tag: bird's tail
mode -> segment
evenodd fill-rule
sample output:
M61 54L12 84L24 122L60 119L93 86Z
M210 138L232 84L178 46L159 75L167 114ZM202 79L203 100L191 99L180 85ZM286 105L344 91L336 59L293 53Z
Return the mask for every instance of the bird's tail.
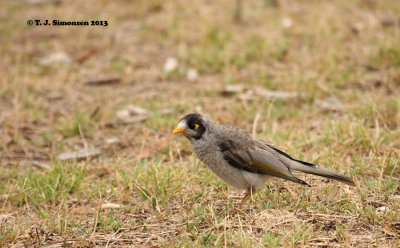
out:
M352 178L336 173L326 170L317 167L311 164L304 162L305 164L302 163L302 161L295 161L298 163L292 163L290 167L291 169L299 171L306 173L312 174L323 177L336 180L347 184L351 186L355 186L355 184Z

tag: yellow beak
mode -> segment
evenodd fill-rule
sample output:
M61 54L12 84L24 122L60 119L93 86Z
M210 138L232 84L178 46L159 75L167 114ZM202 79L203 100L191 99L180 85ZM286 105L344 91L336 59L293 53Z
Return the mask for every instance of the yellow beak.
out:
M179 127L177 127L173 132L172 134L174 135L179 133L183 133L187 131L186 129L183 129Z

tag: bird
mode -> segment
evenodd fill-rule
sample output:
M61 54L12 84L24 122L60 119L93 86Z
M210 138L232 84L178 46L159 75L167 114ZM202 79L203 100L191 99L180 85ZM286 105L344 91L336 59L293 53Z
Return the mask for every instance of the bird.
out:
M336 180L351 186L355 186L354 180L350 177L319 168L314 164L296 159L276 147L270 143L262 140L255 139L246 132L234 126L222 125L214 124L207 116L196 113L192 113L184 116L179 122L178 126L171 134L183 134L190 142L193 149L198 158L221 179L234 188L245 191L245 195L234 212L240 211L244 205L255 192L261 189L269 179L276 177L297 183L306 186L311 187L309 184L293 175L291 171L298 171L323 177Z

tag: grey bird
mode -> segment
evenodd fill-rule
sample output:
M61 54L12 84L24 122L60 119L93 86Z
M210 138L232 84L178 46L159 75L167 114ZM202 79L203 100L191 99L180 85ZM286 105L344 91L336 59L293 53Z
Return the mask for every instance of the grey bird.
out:
M206 116L195 113L184 116L180 121L177 128L173 132L173 134L182 133L190 142L194 151L199 159L219 177L229 185L237 189L246 191L246 193L237 209L241 209L246 201L250 198L252 194L263 187L267 180L274 176L307 186L311 186L305 182L292 174L292 170L320 176L339 181L355 187L354 181L349 177L323 169L317 167L313 164L295 159L286 153L267 142L255 139L245 132L238 128L230 126L220 125L216 125Z

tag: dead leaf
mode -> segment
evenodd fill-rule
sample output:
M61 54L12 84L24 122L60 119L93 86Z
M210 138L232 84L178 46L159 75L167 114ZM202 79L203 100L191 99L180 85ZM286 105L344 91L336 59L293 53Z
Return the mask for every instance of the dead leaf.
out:
M315 105L316 105L322 109L328 111L340 111L345 109L345 107L339 99L333 96L332 96L322 100L317 100L315 101Z
M362 32L362 31L366 29L366 26L364 22L360 21L355 21L350 24L350 30L354 33L352 34L356 34L356 35Z
M242 85L236 84L238 85L226 85L222 92L222 95L226 95L227 96L242 92L245 89L243 85Z
M400 221L395 221L397 222L393 222L391 225L393 228L394 229L400 234Z
M132 105L128 105L126 108L130 113L132 115L147 115L149 114L148 110L144 109L144 108Z
M253 100L258 96L263 98L267 100L286 100L298 98L307 96L307 94L303 93L292 92L278 91L272 91L264 89L259 89L255 90L248 90L240 95L239 98L245 100Z
M116 112L116 117L118 118L118 122L122 124L132 124L145 121L147 119L151 116L147 110L143 108L136 106L132 105L128 105L123 109Z
M394 16L390 16L386 15L387 16L382 16L381 18L381 22L382 26L387 27L398 25L400 25L400 18Z
M103 204L102 204L101 208L104 209L118 209L122 207L122 205L120 204L108 202Z
M79 160L88 159L86 158L96 157L100 155L100 150L96 148L91 148L93 149L78 150L80 151L62 153L55 158L59 161L72 160L74 160L75 159L79 161Z
M99 49L95 48L90 49L86 54L85 54L77 59L77 62L81 64L83 63L91 57L98 52Z
M144 121L150 117L149 112L146 110L140 107L132 105L128 105L123 109L116 112L116 117L118 118L118 122L124 124L132 124Z
M65 52L61 51L60 52L56 52L49 54L40 60L39 63L44 66L51 66L63 64L70 64L72 61L71 57Z
M132 116L134 117L129 117L121 121L120 123L128 125L129 124L133 124L143 122L149 118L149 116Z
M115 137L111 137L113 138L109 138L105 140L105 143L109 145L115 145L120 143L120 140L117 138Z
M1 194L0 197L1 201L2 200L8 199L9 195L7 194Z
M264 98L269 99L275 99L284 100L296 98L301 97L305 97L306 95L306 94L294 92L275 91L263 90L257 90L256 93Z
M385 206L380 206L382 207L378 207L376 210L376 212L385 212L389 210L389 208Z
M129 124L133 124L145 121L146 120L156 114L161 115L167 115L173 113L174 110L170 108L162 109L153 113L152 113L145 109L137 106L131 105L127 105L125 108L120 110L116 112L117 122L118 123L127 125ZM113 123L109 123L108 126L113 126Z
M93 118L97 117L98 114L100 109L100 106L96 106L95 110L91 113L90 118L91 119L95 119Z
M120 83L121 79L121 77L114 75L101 75L103 76L98 76L93 78L89 78L83 81L83 84L90 86L96 86L111 85Z
M62 0L26 0L26 1L28 4L37 5L49 4L53 4L57 5L62 3Z
M0 221L4 220L12 216L12 214L0 214Z
M36 167L40 169L49 170L51 169L51 166L47 164L37 161L32 161L32 164Z
M46 97L49 101L53 101L60 100L63 98L63 95L59 93L55 92L52 92L48 94L47 93Z

